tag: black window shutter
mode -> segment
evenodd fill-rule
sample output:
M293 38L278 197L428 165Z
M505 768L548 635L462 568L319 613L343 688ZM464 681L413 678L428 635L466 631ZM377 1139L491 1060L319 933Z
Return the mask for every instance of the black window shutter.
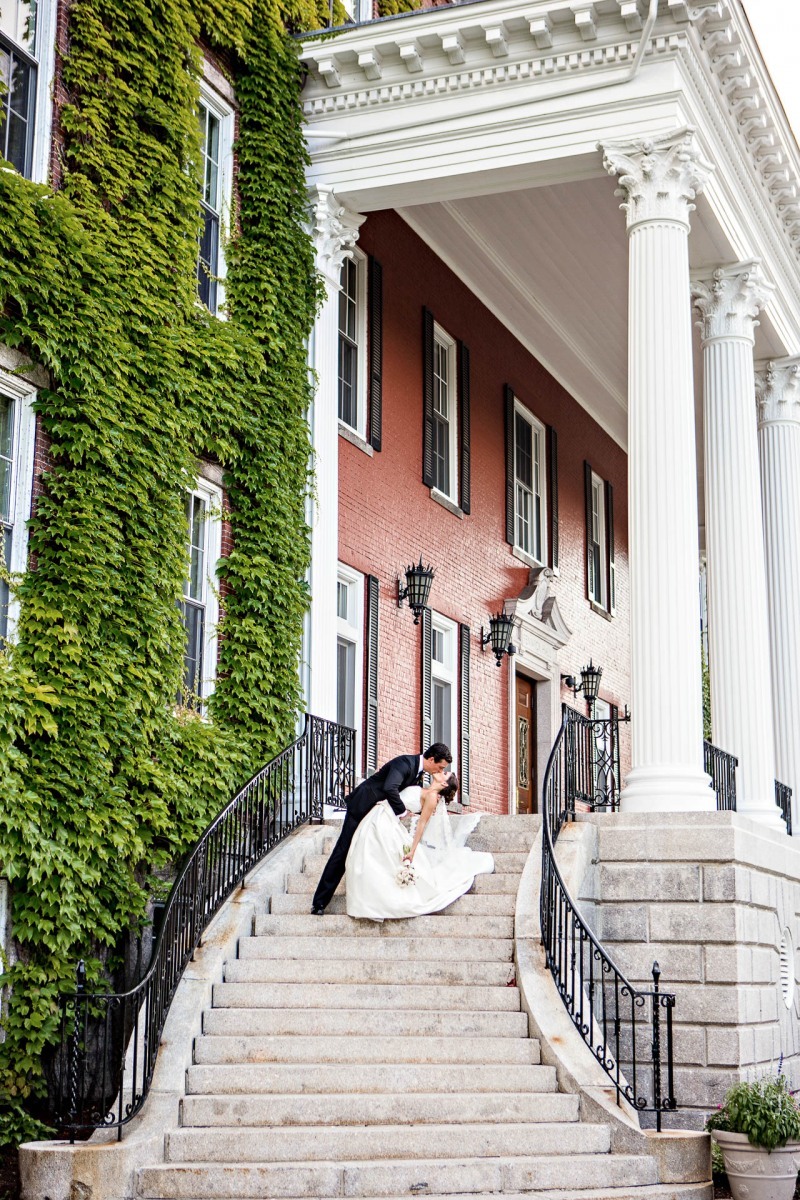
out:
M458 384L459 406L460 448L460 508L466 514L470 513L471 472L470 467L470 356L468 347L459 341L458 346Z
M586 591L587 598L591 598L590 579L592 553L592 470L589 462L585 460L584 465L585 495L586 523L586 551L585 555Z
M515 431L514 408L514 392L507 383L504 388L505 431L506 447L506 541L513 546L515 542Z
M613 495L613 488L610 482L606 481L605 486L606 516L607 566L607 580L608 612L613 615L615 611L615 563L614 540Z
M470 804L470 628L463 624L459 626L460 646L460 752L459 775L459 800L465 806Z
M423 483L429 487L433 487L433 367L434 343L434 322L433 315L427 308L423 308L423 478Z
M422 616L422 660L421 715L422 748L423 752L432 744L432 692L431 673L432 651L432 625L431 612L430 608L424 608Z
M370 574L367 578L367 628L366 632L367 650L365 768L365 774L370 776L377 768L378 740L378 679L379 657L379 580Z
M374 258L369 257L368 294L369 384L369 441L374 450L380 451L382 447L382 267Z
M554 427L547 426L547 465L549 500L550 524L549 564L554 570L558 569L559 556L558 503L558 473L557 450L557 434Z

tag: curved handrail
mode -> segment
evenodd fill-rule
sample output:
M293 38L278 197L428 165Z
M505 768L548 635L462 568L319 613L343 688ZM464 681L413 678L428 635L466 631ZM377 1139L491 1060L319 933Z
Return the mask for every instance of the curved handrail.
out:
M662 1113L676 1108L673 1083L672 1017L676 996L660 991L658 963L653 964L653 990L642 990L630 983L586 923L569 892L556 861L555 844L563 824L574 816L574 779L570 778L568 743L572 735L593 737L597 726L607 725L609 738L616 738L618 720L588 721L565 706L561 726L548 760L543 787L542 880L540 898L541 933L547 964L563 1002L577 1030L614 1085L618 1104L623 1097L638 1111L656 1111L656 1129L661 1130ZM666 1076L666 1093L661 1089L664 1072Z
M355 782L355 730L308 715L300 736L251 777L204 831L185 861L170 892L148 970L134 987L121 993L88 993L83 961L78 964L76 992L61 997L61 1035L55 1121L74 1141L75 1135L100 1128L123 1128L140 1112L150 1088L162 1032L176 987L208 924L246 875L292 831L308 821L322 821L324 803L340 804Z

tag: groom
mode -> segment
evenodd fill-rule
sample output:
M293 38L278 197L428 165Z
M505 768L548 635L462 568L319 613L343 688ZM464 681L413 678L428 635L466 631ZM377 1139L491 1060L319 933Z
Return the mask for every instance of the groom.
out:
M385 798L398 817L403 817L405 807L399 793L403 788L421 783L423 771L432 774L447 769L452 762L452 756L446 744L436 742L422 755L402 755L391 760L371 776L363 781L346 799L346 812L341 832L322 874L313 899L311 912L316 915L323 914L345 872L347 854L357 826L372 808Z

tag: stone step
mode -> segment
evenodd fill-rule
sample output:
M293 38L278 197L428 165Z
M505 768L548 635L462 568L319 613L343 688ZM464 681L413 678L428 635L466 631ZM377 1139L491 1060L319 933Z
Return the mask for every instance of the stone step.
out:
M473 940L456 937L396 937L373 938L343 935L330 938L319 932L316 936L296 937L272 933L263 937L245 937L238 942L239 961L263 959L286 960L352 960L394 963L406 962L419 963L423 961L464 963L481 961L510 963L513 958L513 941L509 938L477 938ZM313 917L317 930L327 929L332 917Z
M303 983L316 985L328 983L345 984L427 984L483 986L505 986L515 980L515 965L509 962L398 961L367 961L355 959L267 959L249 958L244 960L231 960L225 964L224 977L227 983Z
M561 1093L503 1092L481 1093L417 1093L412 1097L396 1091L383 1094L255 1094L239 1096L221 1095L185 1096L181 1103L181 1125L186 1128L293 1127L359 1126L450 1125L484 1125L577 1122L580 1096ZM385 1070L391 1081L394 1071L390 1067Z
M332 1036L358 1036L367 1033L374 1036L404 1036L526 1038L528 1033L527 1015L521 1012L475 1012L468 1010L418 1011L410 1010L392 1011L345 1009L329 1011L318 1009L311 1013L301 1010L239 1008L206 1010L203 1015L203 1033L210 1036L247 1036L310 1035L320 1039Z
M502 893L498 894L465 894L443 909L439 910L439 914L449 916L496 915L513 916L516 902L516 893ZM304 894L292 894L274 894L270 901L270 912L275 915L309 914L311 907L311 898ZM346 896L336 894L327 907L326 914L344 914L346 910Z
M396 1031L383 1035L338 1035L315 1036L308 1021L301 1035L264 1036L215 1034L194 1039L194 1063L201 1065L234 1064L336 1064L356 1067L360 1064L394 1064L406 1066L421 1064L472 1065L536 1065L540 1063L540 1049L538 1040L525 1037L458 1036L459 1017L456 1013L446 1036L420 1036L418 1031L405 1036ZM229 1019L231 1014L220 1014Z
M483 815L478 825L469 836L466 844L472 849L494 853L515 852L528 852L536 837L542 820L538 816L525 818L493 817ZM329 854L339 834L329 836L323 841L323 853Z
M518 1012L520 1008L519 990L515 987L507 986L485 987L481 986L344 983L295 984L291 983L275 983L261 984L232 982L215 984L213 988L213 1008L296 1010L386 1010L393 1014L410 1010L443 1010L452 1013L471 1009L476 1013L500 1012Z
M255 915L254 932L256 936L330 937L337 935L368 938L387 937L441 937L470 939L495 938L509 939L513 937L514 916L449 916L440 914L382 921L358 920L345 915L327 914L319 916L309 914L279 916L266 913Z
M501 1065L399 1062L387 1067L386 1062L376 1064L348 1062L345 1070L340 1063L303 1065L294 1063L257 1063L211 1066L196 1065L189 1068L186 1077L186 1095L245 1095L346 1093L374 1096L395 1092L410 1093L437 1092L440 1096L468 1091L475 1094L501 1092L552 1093L556 1090L555 1068L541 1065L519 1065L505 1062Z
M197 1163L148 1167L138 1171L138 1196L174 1200L260 1200L264 1197L309 1200L332 1197L397 1199L414 1195L447 1196L454 1200L477 1194L500 1193L512 1200L533 1192L542 1200L550 1192L561 1200L572 1200L569 1192L558 1194L566 1170L563 1157L540 1154L517 1157L398 1160L383 1162L266 1163L255 1165L210 1165L200 1169ZM656 1164L651 1158L585 1152L570 1158L567 1169L574 1198L595 1197L609 1191L614 1200L623 1200L636 1195L632 1188L656 1184ZM684 1199L677 1185L670 1185L661 1194L666 1200L671 1194ZM707 1193L699 1192L700 1200L706 1200ZM688 1192L686 1200L697 1200Z
M476 876L469 894L516 894L518 888L520 876L518 872L503 874L496 873L491 875L483 874ZM301 894L311 896L315 890L319 879L310 873L304 873L288 874L286 890L288 894ZM336 896L345 894L345 882L343 879L336 891Z
M496 874L521 874L528 857L528 850L524 849L520 851L508 850L492 851ZM305 856L303 871L308 874L318 879L327 862L328 853L310 855Z
M506 1157L535 1151L537 1155L550 1156L607 1153L610 1142L609 1128L605 1125L555 1122L500 1125L482 1123L413 1125L263 1127L180 1129L168 1131L165 1136L165 1162L263 1163L325 1161L343 1162L397 1159L447 1159L456 1146L468 1146L473 1159Z
M493 1193L503 1196L504 1200L526 1200L533 1194L537 1200L713 1200L713 1188L710 1183L696 1184L638 1185L603 1188L599 1189L595 1188L563 1191L559 1190L534 1191L514 1193ZM475 1200L476 1193L458 1195L448 1195L446 1200ZM425 1195L428 1200L445 1200L444 1195L432 1196L428 1193L419 1193ZM384 1200L406 1200L405 1197L395 1196ZM418 1193L405 1193L413 1195Z

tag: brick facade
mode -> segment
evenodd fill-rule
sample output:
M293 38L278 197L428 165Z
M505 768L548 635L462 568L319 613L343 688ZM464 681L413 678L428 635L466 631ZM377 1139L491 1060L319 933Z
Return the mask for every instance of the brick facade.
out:
M339 558L344 563L380 581L379 760L418 748L421 735L421 635L407 608L396 607L396 578L402 567L421 555L437 569L430 599L431 609L471 628L471 759L473 807L494 812L507 811L508 665L497 668L491 652L480 653L478 631L506 599L517 597L528 581L528 568L515 558L505 538L505 453L503 387L507 382L539 420L557 429L560 566L555 595L572 635L561 655L562 671L577 673L591 655L604 668L600 697L623 707L628 699L629 659L626 454L393 211L371 214L360 232L359 247L383 264L383 450L371 457L342 437L339 441ZM422 306L430 308L439 324L469 347L471 359L471 514L459 518L436 502L422 482ZM586 596L584 460L613 485L616 564L616 614L611 620L593 610Z

